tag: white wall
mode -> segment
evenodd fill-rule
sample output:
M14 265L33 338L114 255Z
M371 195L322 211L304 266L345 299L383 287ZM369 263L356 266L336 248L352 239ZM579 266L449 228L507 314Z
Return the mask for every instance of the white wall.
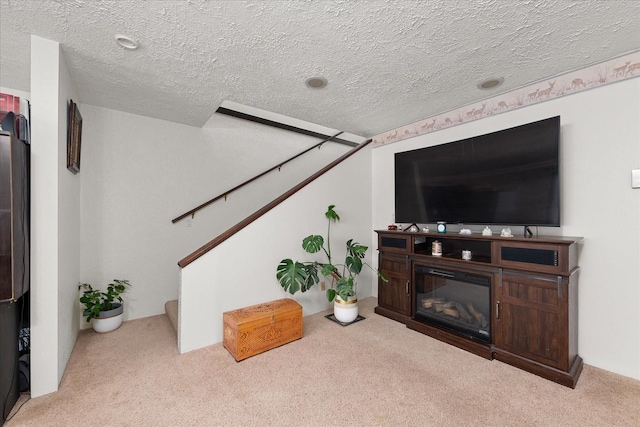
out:
M102 288L113 279L129 279L133 286L125 297L125 320L163 313L165 301L177 299L180 280L180 269L177 262L351 148L334 142L326 144L319 150L314 150L229 196L227 201L221 200L206 208L192 219L172 224L172 219L319 142L317 139L223 115L215 114L203 129L82 104L83 125L81 209L81 280Z
M79 179L66 171L67 103L69 98L75 98L75 91L59 43L32 36L31 41L31 195L31 393L34 397L56 391L77 336L78 328L78 316L76 312L77 286L79 275Z
M585 237L580 249L579 318L579 352L585 363L640 380L640 260L640 190L631 188L631 170L640 168L640 79L636 78L568 96L374 149L372 155L373 196L372 211L374 228L384 228L393 221L394 204L393 171L393 153L453 141L518 125L557 115L561 116L562 131L561 154L562 228L540 228L540 234L556 234Z
M182 353L222 341L222 312L281 298L292 296L281 289L276 277L276 267L283 258L304 261L313 260L301 247L302 239L311 234L326 236L327 221L324 215L329 205L334 204L342 220L332 225L331 240L333 262L344 259L346 241L351 238L371 248L371 188L368 181L370 177L371 147L366 147L323 175L241 231L183 269L180 290L179 348ZM293 296L303 307L303 314L307 315L330 308L323 292L316 286L309 291ZM359 277L357 292L360 299L372 295L372 272L365 267ZM375 250L369 249L366 260L370 265ZM324 260L320 253L316 255L319 262Z
M78 284L80 280L80 255L81 251L80 224L81 215L80 196L81 175L74 174L67 169L68 113L69 99L79 102L74 83L71 78L62 50L60 50L59 73L58 120L58 209L58 326L58 383L60 382L74 346L79 330L80 312L77 308L78 304Z

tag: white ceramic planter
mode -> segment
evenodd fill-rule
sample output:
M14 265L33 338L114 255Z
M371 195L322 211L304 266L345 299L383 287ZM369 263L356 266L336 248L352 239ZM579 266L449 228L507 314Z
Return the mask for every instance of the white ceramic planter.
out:
M94 330L99 333L103 333L110 332L118 328L122 324L123 318L123 305L119 303L115 303L114 306L115 308L112 310L101 312L99 316L91 320L91 324Z
M339 296L336 296L334 303L334 315L337 320L344 323L351 323L357 318L358 314L358 310L357 297L349 297L347 301L342 300Z

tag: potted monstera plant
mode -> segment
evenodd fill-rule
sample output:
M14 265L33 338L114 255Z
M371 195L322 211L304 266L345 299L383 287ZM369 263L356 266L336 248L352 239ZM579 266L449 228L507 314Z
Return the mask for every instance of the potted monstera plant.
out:
M365 265L386 282L384 275L363 261L368 247L350 239L346 243L346 255L343 263L335 263L332 255L330 239L332 223L339 221L340 217L334 209L336 205L330 205L325 214L328 224L326 241L321 235L309 235L302 240L302 247L307 253L314 254L323 251L327 262L312 261L302 262L284 259L277 265L276 277L283 289L291 294L308 291L323 278L330 279L330 284L326 290L326 297L329 302L334 302L334 314L337 320L344 323L351 323L358 317L358 308L356 292L356 279Z
M83 314L96 332L103 333L112 331L116 329L122 324L123 318L123 300L121 294L125 292L130 285L129 280L122 280L114 279L112 283L108 284L106 292L95 289L89 284L85 283L80 285L83 290L80 301L84 306Z

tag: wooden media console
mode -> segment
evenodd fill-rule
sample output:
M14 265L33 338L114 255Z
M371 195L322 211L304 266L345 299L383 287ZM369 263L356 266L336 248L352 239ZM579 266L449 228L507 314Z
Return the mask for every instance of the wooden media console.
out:
M489 359L497 359L563 385L574 388L583 366L582 360L578 354L577 303L578 281L578 245L582 238L547 236L526 238L521 236L508 237L492 236L378 230L379 270L390 280L378 282L378 304L376 313L406 324L407 327ZM440 244L442 255L431 255L435 240ZM471 252L471 259L463 260L463 251Z

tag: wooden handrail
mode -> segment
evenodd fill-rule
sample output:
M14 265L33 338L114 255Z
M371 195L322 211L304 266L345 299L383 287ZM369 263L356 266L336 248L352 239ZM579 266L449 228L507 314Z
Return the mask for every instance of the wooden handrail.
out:
M183 268L220 244L278 205L328 171L371 143L373 139L368 140L357 146L317 172L278 197L260 209L227 230L212 240L178 262L178 265Z
M225 199L229 194L256 180L270 172L276 169L280 169L285 164L322 145L343 133L342 130L334 135L311 147L299 153L259 174L248 180L217 196L189 211L173 219L171 223L175 223L191 215L193 216L195 213L218 200L224 197Z

